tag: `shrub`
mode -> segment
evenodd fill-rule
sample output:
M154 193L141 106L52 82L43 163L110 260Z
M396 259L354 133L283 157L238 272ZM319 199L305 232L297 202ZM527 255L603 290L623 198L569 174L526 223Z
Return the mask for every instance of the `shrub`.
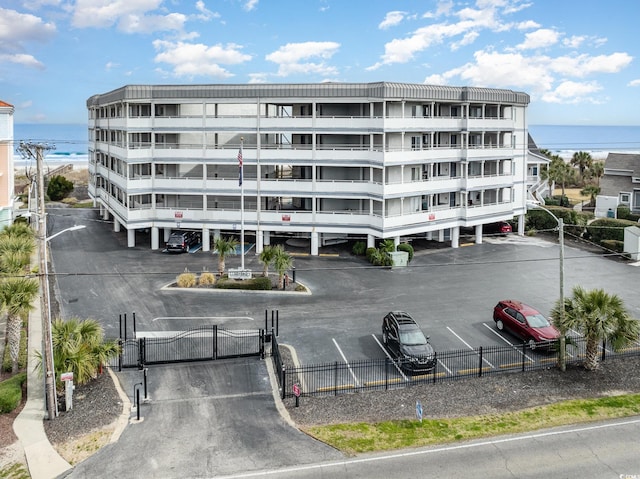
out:
M196 278L195 274L188 272L186 272L179 275L176 282L179 287L186 288L190 288L196 285Z
M8 413L14 410L19 405L22 398L22 385L26 380L26 373L20 373L7 380L0 383L0 413Z
M53 201L58 201L62 199L68 195L75 188L72 182L68 180L63 176L59 175L54 175L50 180L47 189L47 196Z
M209 272L204 272L200 275L199 280L199 285L204 286L214 285L215 283L215 276L213 273Z
M367 248L366 247L366 243L362 241L358 241L353 245L352 250L352 254L359 256L361 256L365 254Z
M602 240L600 243L601 245L609 250L621 253L624 251L624 243L623 241L613 240L608 239L606 240Z
M234 280L227 277L222 278L217 281L216 287L220 289L232 289L255 290L272 290L271 278L259 276L260 277L256 277L249 280Z
M367 248L365 253L366 255L366 259L370 262L372 262L371 257L377 253L378 251L377 249L373 247L368 247L370 248Z
M410 263L413 258L414 254L414 250L412 246L408 243L400 243L397 248L398 251L403 251L408 253L408 263L409 261Z
M587 226L588 237L594 242L600 244L606 240L615 240L623 242L624 240L624 228L633 225L637 225L637 223L632 221L606 218L598 218Z
M640 218L640 216L635 214L632 214L629 208L625 206L619 206L617 209L616 215L618 219L633 221L637 222Z

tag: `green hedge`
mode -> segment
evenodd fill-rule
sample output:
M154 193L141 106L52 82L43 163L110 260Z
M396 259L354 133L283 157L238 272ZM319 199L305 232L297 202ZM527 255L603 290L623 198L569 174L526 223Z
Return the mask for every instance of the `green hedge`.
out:
M366 243L363 241L358 241L353 245L352 250L352 254L356 255L357 256L361 256L365 254L366 250Z
M592 241L599 244L607 240L624 241L624 228L630 226L638 226L637 222L626 220L607 218L599 218L591 223L587 228L587 232L586 236Z
M609 250L614 251L620 253L624 252L624 243L623 241L613 240L602 240L600 243L601 245Z
M224 277L217 281L215 287L221 289L231 289L254 290L271 290L272 286L271 279L267 277L256 277L249 280L235 280Z
M585 230L585 226L595 216L591 213L585 212L580 212L569 208L565 208L550 206L545 206L550 212L558 218L562 218L565 225L565 233L576 236L582 236ZM528 210L526 217L525 229L527 230L544 231L542 230L550 231L556 229L558 225L557 221L545 210L533 208Z
M619 206L617 209L617 219L629 220L632 221L636 222L640 219L640 215L632 214L629 208L625 206Z
M20 373L7 380L0 382L0 413L8 413L12 411L20 404L22 397L22 385L26 380L26 373Z

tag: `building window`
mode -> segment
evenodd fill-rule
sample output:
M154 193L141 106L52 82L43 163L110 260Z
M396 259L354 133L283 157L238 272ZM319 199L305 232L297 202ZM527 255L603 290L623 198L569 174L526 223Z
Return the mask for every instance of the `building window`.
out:
M627 192L620 192L619 196L619 200L621 204L623 204L628 205L630 202L630 198L631 194Z

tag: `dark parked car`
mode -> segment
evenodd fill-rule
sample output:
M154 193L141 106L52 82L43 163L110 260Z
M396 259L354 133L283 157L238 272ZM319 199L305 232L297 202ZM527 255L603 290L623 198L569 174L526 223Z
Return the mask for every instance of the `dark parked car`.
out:
M398 360L402 369L411 373L431 372L436 366L436 359L434 351L432 347L416 322L408 313L401 311L390 312L383 318L382 331L382 336L383 342L389 353Z
M559 330L554 326L539 312L530 306L521 302L512 300L502 300L494 307L493 318L496 323L497 328L501 331L506 330L529 344L530 349L538 347L551 348L555 347L555 343L560 335Z
M166 244L166 250L169 252L188 252L190 248L200 243L200 236L198 233L191 231L175 231L170 236Z
M483 232L487 234L494 234L505 235L512 232L512 227L508 222L502 221L500 222L490 223L483 226Z

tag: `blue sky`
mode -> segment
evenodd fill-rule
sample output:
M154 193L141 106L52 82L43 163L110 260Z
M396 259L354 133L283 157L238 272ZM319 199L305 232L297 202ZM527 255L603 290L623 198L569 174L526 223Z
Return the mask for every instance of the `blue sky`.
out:
M530 95L529 124L640 125L640 92L639 43L636 29L640 11L639 0L294 0L31 0L23 2L4 0L0 9L0 99L16 106L15 123L86 123L86 98L130 84L371 82L384 81L503 88L524 91Z

